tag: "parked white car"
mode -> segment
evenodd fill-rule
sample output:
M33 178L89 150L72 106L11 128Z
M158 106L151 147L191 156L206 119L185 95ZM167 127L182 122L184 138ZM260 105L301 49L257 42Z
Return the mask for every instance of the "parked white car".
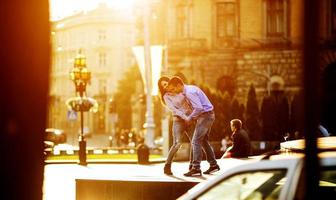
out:
M45 128L45 132L44 143L45 149L48 148L52 148L56 145L65 143L67 139L67 136L64 130L53 128L47 128L46 130Z
M190 189L190 190L178 199L182 200L199 199L215 200L220 199L236 200L251 199L255 200L262 199L284 199L288 200L297 199L303 199L304 195L302 189L305 184L303 180L304 174L303 168L304 158L304 154L300 153L294 153L287 149L291 147L297 149L304 144L303 139L297 143L293 142L282 144L282 148L286 149L279 155L270 156L268 160L262 160L255 162L241 165L226 171L214 179L201 183ZM319 154L321 167L320 176L320 181L319 185L321 189L320 199L328 199L335 198L336 194L336 152L332 151L328 151ZM323 146L323 149L336 148L334 141L336 141L336 137L330 137L328 138L319 138L319 146Z

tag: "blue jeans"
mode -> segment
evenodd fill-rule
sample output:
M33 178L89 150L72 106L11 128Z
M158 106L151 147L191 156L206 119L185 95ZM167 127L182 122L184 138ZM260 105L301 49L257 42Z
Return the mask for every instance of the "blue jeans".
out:
M214 112L209 112L201 114L197 119L194 134L192 139L193 155L193 168L196 169L200 169L200 165L202 158L202 147L205 152L207 161L208 161L211 166L216 165L217 163L213 149L210 144L208 140L211 129L212 126L215 119L215 115Z
M188 136L189 141L191 141L193 130L194 132L194 128L193 124L186 124L186 123L182 118L175 116L173 118L173 125L172 129L173 135L173 144L170 149L167 157L166 164L171 164L172 160L173 160L174 156L181 146L182 145L182 141L183 133L186 133L187 138ZM192 151L190 151L190 156L189 154L190 163L192 160Z

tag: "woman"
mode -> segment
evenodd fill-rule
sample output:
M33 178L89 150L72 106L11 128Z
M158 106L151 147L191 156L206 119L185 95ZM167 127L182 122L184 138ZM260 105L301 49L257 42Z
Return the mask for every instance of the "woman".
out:
M172 161L174 156L182 144L182 136L183 132L185 132L190 142L191 141L193 130L194 132L194 127L193 123L187 124L185 120L188 115L192 112L193 108L189 102L183 94L172 95L168 90L167 86L170 79L166 76L162 76L158 81L158 87L161 95L161 99L164 105L172 112L173 116L173 144L170 149L165 164L164 169L164 173L168 175L172 175L171 166ZM192 153L190 150L190 162L192 162ZM190 163L189 169L191 165Z

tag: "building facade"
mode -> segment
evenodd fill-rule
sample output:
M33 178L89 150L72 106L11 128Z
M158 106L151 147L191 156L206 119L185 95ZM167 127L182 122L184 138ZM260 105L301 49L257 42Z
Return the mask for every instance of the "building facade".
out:
M150 10L150 38L152 44L162 43L166 45L163 63L163 74L168 75L182 74L186 77L188 83L207 84L211 89L227 92L241 103L246 104L248 89L251 84L255 85L259 104L264 96L270 93L270 83L275 79L281 82L287 96L291 99L301 88L303 64L302 44L303 38L303 7L304 1L300 0L173 0L163 1L153 0ZM52 23L52 33L53 53L50 95L51 99L50 103L49 126L70 130L75 133L78 129L78 122L69 120L65 103L66 99L75 95L73 83L69 79L69 73L73 65L73 59L81 48L86 57L88 69L92 72L92 83L87 87L88 95L97 99L100 106L98 113L87 113L85 117L90 131L97 134L111 132L113 121L108 111L108 103L116 90L118 81L127 68L136 64L130 48L136 44L143 43L142 8L135 13L119 12L102 5L96 9L85 13L80 13ZM320 33L322 50L321 57L321 69L336 61L335 44L335 18L336 4L331 0L322 0L321 5ZM132 126L140 130L143 123L143 107L138 101L137 96L142 93L143 88L138 84L137 93L133 99Z
M134 44L134 26L132 16L127 12L110 8L104 4L100 4L96 9L86 12L82 12L60 20L52 22L52 63L50 97L49 122L48 126L67 130L75 135L78 131L78 119L70 118L65 103L68 98L75 96L75 86L69 78L69 73L73 66L73 60L80 50L86 57L88 70L91 72L91 82L87 87L87 95L96 99L99 105L99 109L97 113L85 113L84 120L84 124L90 132L95 134L104 133L110 133L113 125L113 121L109 112L108 107L114 92L116 91L118 82L129 67L134 65L134 61L131 48Z
M302 69L302 53L300 49L302 38L302 10L303 2L295 0L169 0L168 19L169 28L168 35L168 74L184 73L188 80L206 84L212 88L228 92L239 99L241 103L246 103L247 89L253 83L260 98L269 90L269 83L273 76L282 77L284 84L285 90L290 93L298 91L301 83Z

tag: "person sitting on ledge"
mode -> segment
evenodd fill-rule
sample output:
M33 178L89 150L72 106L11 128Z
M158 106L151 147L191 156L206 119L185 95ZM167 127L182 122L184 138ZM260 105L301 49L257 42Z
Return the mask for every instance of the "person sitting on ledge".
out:
M238 119L234 119L230 121L231 131L233 132L231 137L232 139L232 146L229 147L226 151L222 157L223 158L240 158L249 156L251 146L249 137L247 133L243 128L242 130L242 124L241 120Z

